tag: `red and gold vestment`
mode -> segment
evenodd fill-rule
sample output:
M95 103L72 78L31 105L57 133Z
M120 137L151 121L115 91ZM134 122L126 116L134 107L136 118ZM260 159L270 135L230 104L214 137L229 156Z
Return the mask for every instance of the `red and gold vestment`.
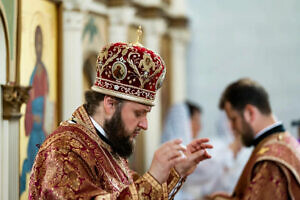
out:
M83 106L81 106L73 113L72 118L73 124L69 121L63 122L45 141L40 148L33 167L29 187L29 199L92 199L92 198L104 200L125 199L164 199L173 198L177 190L181 184L180 177L174 169L172 169L167 182L160 185L148 172L141 176L129 169L127 160L114 153L109 145L102 140L98 135L90 119Z
M275 134L267 137L258 144L253 151L253 152L246 165L231 197L228 197L221 195L214 198L216 200L220 199L267 200L267 199L274 200L285 200L290 199L294 200L299 199L300 195L300 147L296 139L286 132Z

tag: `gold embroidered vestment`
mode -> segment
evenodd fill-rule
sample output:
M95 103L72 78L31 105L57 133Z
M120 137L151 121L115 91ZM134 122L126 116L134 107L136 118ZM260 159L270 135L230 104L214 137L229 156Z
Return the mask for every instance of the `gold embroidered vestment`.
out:
M40 148L33 167L29 187L29 199L92 199L92 198L104 200L125 199L168 199L169 194L173 198L175 189L174 188L181 184L179 176L176 171L172 169L167 183L159 184L148 172L141 176L129 169L127 160L113 153L111 147L99 137L83 106L81 106L73 113L72 118L76 123L64 122L47 138Z
M290 199L294 200L299 199L300 195L300 146L297 140L288 133L283 131L282 133L274 134L265 138L255 148L245 167L239 180L231 197L228 197L221 195L214 198L216 200L226 199L243 200L264 200L268 199L275 200L285 200Z

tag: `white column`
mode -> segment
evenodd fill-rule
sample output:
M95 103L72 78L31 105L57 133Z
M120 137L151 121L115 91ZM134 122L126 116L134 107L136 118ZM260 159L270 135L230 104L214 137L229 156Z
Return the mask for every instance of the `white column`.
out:
M1 128L3 132L1 134L1 171L2 169L1 176L1 191L0 195L1 199L15 199L15 200L19 199L19 118L15 119L9 120L3 120L1 124Z
M83 14L77 11L64 10L63 15L63 52L62 89L62 120L68 119L77 107L83 103L82 95L83 91L83 78L82 74L83 72L82 68L83 62L82 41L81 40L83 24Z
M188 34L187 30L183 29L170 29L171 43L172 41L171 48L172 70L172 75L171 73L172 79L172 83L170 84L172 97L171 98L171 104L172 104L184 101L186 97L186 53L187 55L186 49L188 38ZM177 83L180 82L180 84Z
M128 28L132 21L134 17L134 10L133 8L128 6L123 6L125 7L115 7L109 8L108 13L110 26L109 27L109 40L111 43L118 42L127 42L128 38Z
M145 148L145 165L146 169L149 169L155 151L160 145L160 138L162 129L161 118L161 95L160 90L156 95L155 105L149 114L148 119L148 129L145 134L144 140ZM165 22L161 19L150 19L143 21L143 26L145 34L144 41L144 46L159 54L160 50L161 34L165 31L166 27Z
M18 181L19 171L18 166L19 168L19 151L18 153L19 143L18 144L19 139L18 135L20 130L13 130L16 132L9 132L9 125L8 120L3 120L2 115L3 117L3 101L2 103L3 96L3 92L0 86L0 199L18 199L18 192L19 186ZM0 84L6 84L6 78L7 54L8 48L5 43L6 39L3 22L0 19L0 67Z

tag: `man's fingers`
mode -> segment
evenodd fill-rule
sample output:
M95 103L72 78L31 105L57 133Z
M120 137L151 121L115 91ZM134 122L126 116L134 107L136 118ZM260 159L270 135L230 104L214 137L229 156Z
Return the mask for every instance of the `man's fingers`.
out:
M184 154L180 151L172 151L174 152L169 152L167 160L169 161L174 159L178 157L183 157Z
M192 141L192 143L203 144L201 143L206 143L210 141L209 138L198 138L200 139L196 139Z
M170 142L170 143L179 144L183 143L182 142L182 139L175 139L171 141Z
M194 145L196 144L189 146L189 150L192 154L193 153L199 150L204 149L210 149L214 147L210 144L202 143L199 145L198 144Z
M181 162L186 162L187 158L188 157L182 156L175 158L174 159L170 161L172 166L173 166Z
M206 149L212 149L213 147L213 145L209 144L201 144L201 148Z
M208 151L201 149L203 150L200 150L192 154L191 154L190 158L192 162L193 161L198 164L200 161L211 158L211 156L206 152Z
M162 152L160 153L166 154L171 151L179 151L186 152L186 147L183 145L179 143L180 144L173 142L169 142L171 143L166 143L165 145L161 147L160 151Z
M184 156L184 152L186 152L186 147L184 147L184 145L172 143L168 143L170 144L165 144L164 146L160 148L160 150L156 152L158 157L160 157L160 160L170 160L175 158L176 157Z
M198 138L200 139L196 139L191 142L188 146L196 147L201 145L201 144L209 142L209 139L207 138Z

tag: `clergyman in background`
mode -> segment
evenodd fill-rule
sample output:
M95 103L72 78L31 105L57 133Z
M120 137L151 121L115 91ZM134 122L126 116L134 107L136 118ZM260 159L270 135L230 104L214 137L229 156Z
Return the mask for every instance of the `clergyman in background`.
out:
M270 106L268 94L260 84L248 78L244 78L230 84L223 93L220 102L220 108L225 110L234 131L241 135L244 146L254 146L254 149L241 175L232 195L221 193L217 193L211 196L212 199L270 199L275 200L296 199L300 197L300 146L296 139L289 134L285 129L282 123L276 120L273 114Z

